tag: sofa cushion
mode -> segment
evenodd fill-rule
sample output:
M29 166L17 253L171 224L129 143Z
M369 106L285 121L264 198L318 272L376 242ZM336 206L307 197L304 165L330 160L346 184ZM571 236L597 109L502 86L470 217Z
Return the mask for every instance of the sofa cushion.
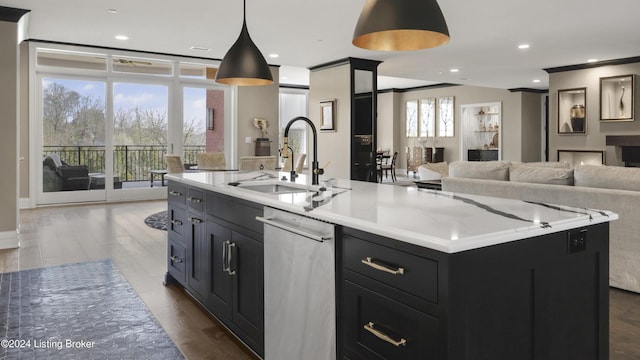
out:
M498 180L509 181L509 167L510 163L505 161L482 161L478 162L472 161L457 161L449 164L449 176L453 177L481 179Z
M594 165L579 165L575 167L574 177L576 186L615 189L636 191L640 191L640 168L632 168L612 166Z
M438 180L444 177L448 176L449 167L447 162L441 162L437 163L429 163L423 164L418 167L419 177L420 175L420 180Z
M550 162L513 162L512 160L511 165L511 169L512 169L519 166L532 166L541 167L560 168L571 169L572 165L568 162L567 161L557 162L552 161Z
M564 185L574 185L574 169L559 168L555 167L520 165L521 166L511 167L509 175L510 181L547 184Z

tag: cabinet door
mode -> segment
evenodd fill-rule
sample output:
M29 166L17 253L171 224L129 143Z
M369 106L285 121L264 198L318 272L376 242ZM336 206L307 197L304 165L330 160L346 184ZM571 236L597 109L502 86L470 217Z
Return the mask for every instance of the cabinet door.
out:
M168 273L177 281L184 286L185 284L185 250L181 242L179 243L173 240L169 239L168 242Z
M168 229L168 237L173 240L180 242L181 244L185 243L183 238L185 229L188 225L186 223L186 210L180 208L170 203L168 207L168 219L169 221L167 225Z
M256 343L260 349L264 348L264 259L263 244L246 235L233 231L232 236L234 245L231 250L231 269L236 272L233 276L233 295L232 320L238 327L242 331Z
M186 256L187 278L187 283L188 287L200 301L205 300L206 289L208 281L207 256L207 251L208 245L206 239L206 224L201 214L189 212L188 218L187 235L187 252Z
M231 307L232 285L231 278L228 273L224 270L226 266L225 261L226 243L231 241L231 230L228 228L217 223L209 221L207 224L207 240L209 243L209 256L210 262L209 266L210 278L210 282L208 287L207 306L218 317L227 319L231 319Z
M440 335L440 324L439 320L381 294L374 292L347 280L344 284L342 319L341 323L343 335L344 355L350 359L367 360L379 360L436 359L443 359L443 340Z

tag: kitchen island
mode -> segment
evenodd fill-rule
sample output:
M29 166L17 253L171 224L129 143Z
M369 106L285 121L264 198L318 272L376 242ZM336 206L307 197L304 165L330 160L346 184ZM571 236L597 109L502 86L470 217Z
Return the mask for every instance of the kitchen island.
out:
M340 359L416 359L420 358L453 359L573 358L603 359L608 356L608 223L618 216L607 211L566 207L345 180L333 180L312 187L304 175L294 182L278 180L286 173L268 172L203 172L168 175L170 226L167 282L178 282L257 354L270 360L264 352L264 336L279 329L264 328L264 289L270 285L264 283L263 225L254 218L263 216L263 206L335 224L335 316L335 333L336 357ZM281 185L289 186L283 191L274 190Z

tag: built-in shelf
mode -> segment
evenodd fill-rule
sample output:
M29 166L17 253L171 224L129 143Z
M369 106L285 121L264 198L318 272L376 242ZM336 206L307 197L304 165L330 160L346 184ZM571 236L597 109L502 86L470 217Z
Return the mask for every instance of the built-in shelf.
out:
M640 135L607 135L605 139L606 139L606 145L611 146L640 146Z
M464 104L461 107L462 112L461 131L461 160L496 160L501 158L500 150L501 124L501 102L492 102L494 103ZM480 156L478 152L488 151L491 156Z

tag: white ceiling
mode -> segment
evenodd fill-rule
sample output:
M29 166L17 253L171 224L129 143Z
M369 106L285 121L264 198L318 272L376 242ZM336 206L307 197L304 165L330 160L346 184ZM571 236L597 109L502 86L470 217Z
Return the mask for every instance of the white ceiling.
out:
M281 72L281 83L305 83L306 68L348 57L382 60L378 73L390 82L386 87L408 87L437 83L452 83L504 88L523 88L544 89L548 87L548 76L543 68L582 64L589 59L607 60L640 56L640 27L637 18L640 13L640 0L438 0L451 33L451 42L439 48L409 52L384 52L359 49L351 44L353 29L365 0L247 0L247 25L252 38L263 54L278 53L280 58L266 60L271 64L283 65ZM118 0L98 1L76 0L0 0L0 5L31 10L28 38L41 40L221 59L238 36L242 22L242 0ZM127 35L130 40L120 41L113 38L119 34ZM527 51L516 48L521 43L531 44ZM207 47L209 51L190 50L192 46ZM108 13L108 9L118 9L117 14ZM461 69L458 73L450 73L451 68ZM405 85L404 79L412 80Z

